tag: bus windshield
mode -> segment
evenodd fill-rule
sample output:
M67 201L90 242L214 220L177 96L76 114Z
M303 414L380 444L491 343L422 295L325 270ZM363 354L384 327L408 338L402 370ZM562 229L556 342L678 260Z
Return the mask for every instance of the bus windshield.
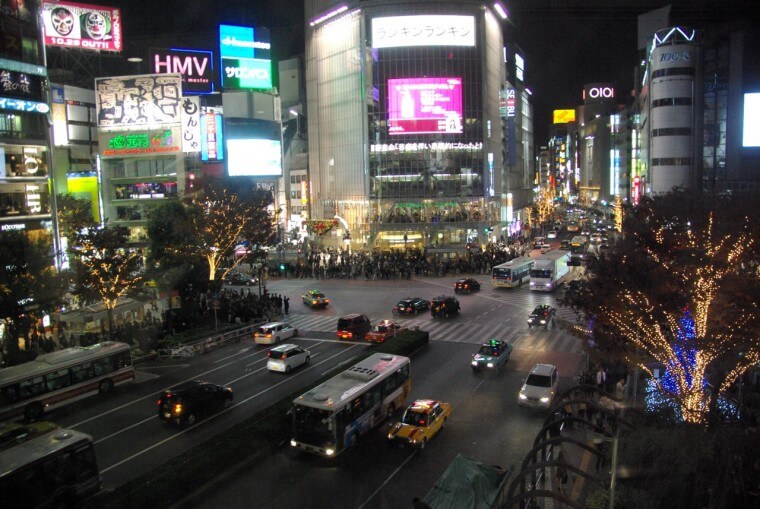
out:
M497 277L510 278L511 276L511 270L508 268L501 268L495 267L493 270L493 277Z
M545 278L551 278L552 272L551 270L533 269L535 270L531 270L531 277L534 278L540 278L538 279Z
M334 415L329 411L301 405L295 405L294 410L294 431L297 439L311 441L323 441L334 436L335 430L335 422Z

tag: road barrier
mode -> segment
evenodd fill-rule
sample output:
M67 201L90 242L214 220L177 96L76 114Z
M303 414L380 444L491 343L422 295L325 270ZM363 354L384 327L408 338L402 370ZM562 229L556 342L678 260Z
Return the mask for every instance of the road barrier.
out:
M214 335L191 342L170 348L166 348L157 350L157 354L158 358L191 358L198 354L202 354L221 347L233 342L239 342L242 336L249 336L264 322L258 322L234 330Z

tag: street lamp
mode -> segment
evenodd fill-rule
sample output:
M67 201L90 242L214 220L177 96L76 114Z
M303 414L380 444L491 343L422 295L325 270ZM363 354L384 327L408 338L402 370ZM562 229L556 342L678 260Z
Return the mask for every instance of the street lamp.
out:
M289 110L290 115L294 116L296 118L297 126L297 134L300 134L300 113L293 109Z

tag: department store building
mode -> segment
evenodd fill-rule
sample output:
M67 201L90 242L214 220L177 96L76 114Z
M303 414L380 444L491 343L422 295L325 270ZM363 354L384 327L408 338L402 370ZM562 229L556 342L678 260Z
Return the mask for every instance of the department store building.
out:
M356 247L372 249L418 249L451 254L463 251L466 245L479 246L521 233L528 220L524 210L531 205L534 174L532 111L524 81L524 59L518 47L508 42L514 29L499 3L471 1L349 2L306 0L306 88L309 141L309 198L312 219L338 219L349 227L336 233Z

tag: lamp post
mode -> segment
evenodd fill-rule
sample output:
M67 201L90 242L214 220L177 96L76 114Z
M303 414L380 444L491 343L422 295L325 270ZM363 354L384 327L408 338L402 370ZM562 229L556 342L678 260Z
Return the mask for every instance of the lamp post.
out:
M291 116L295 117L297 124L297 129L296 134L300 134L300 113L293 109L290 109L289 112Z

